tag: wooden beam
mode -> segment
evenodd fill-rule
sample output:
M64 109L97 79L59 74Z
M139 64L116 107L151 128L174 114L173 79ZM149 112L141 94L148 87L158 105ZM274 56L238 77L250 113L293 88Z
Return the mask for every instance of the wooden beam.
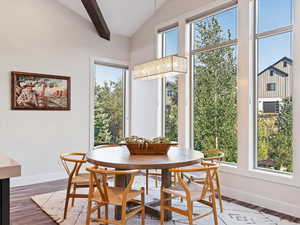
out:
M97 31L100 36L101 37L107 40L110 40L110 31L101 12L101 11L97 2L97 0L81 0L86 9L88 14L94 25Z

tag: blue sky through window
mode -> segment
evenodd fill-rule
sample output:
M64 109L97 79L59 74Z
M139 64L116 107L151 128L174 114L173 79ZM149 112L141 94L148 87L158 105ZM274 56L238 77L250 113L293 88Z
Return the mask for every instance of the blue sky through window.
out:
M100 65L96 65L96 73L95 78L97 86L98 85L103 85L105 81L111 81L116 82L122 80L123 69L107 66Z
M257 3L258 11L258 16L257 20L258 20L257 32L259 33L271 30L289 25L292 23L292 0L258 0L258 5Z
M257 5L258 9L257 22L257 33L268 31L283 27L292 24L292 6L293 0L259 0ZM258 72L262 71L282 58L285 57L291 58L291 50L292 36L290 32L276 35L264 38L258 40Z
M176 29L173 29L164 33L165 43L165 48L163 53L164 57L167 56L173 55L177 55L178 53L179 36L178 35L178 28L174 28ZM170 76L172 77L167 77L166 80L168 82L177 82L175 81L179 78L176 76Z
M222 12L206 18L202 19L198 21L194 22L194 28L197 29L197 25L198 26L202 24L210 22L214 17L218 22L220 26L222 31L222 35L224 39L224 41L237 39L237 8L233 8ZM200 37L197 37L198 34L201 35L201 33L199 34L198 32L194 31L194 38L195 42L193 44L193 49L196 49L201 48L202 44L198 41ZM230 36L229 38L229 34L230 32Z
M173 29L164 33L165 37L165 43L164 56L167 56L174 55L178 54L178 28L174 29Z
M257 28L259 33L272 30L292 24L292 16L293 0L257 0L258 5ZM258 50L259 61L258 70L260 72L280 59L285 56L291 58L291 32L282 34L261 39L258 42L259 47ZM216 18L223 32L223 36L227 41L228 37L228 30L230 30L231 36L231 40L237 39L237 8L231 8L233 9L226 10L222 12L195 22L195 29L197 29L197 25L208 22L213 18ZM193 44L193 49L201 48L201 43L197 42L196 32L194 30L194 37L195 41Z
M285 57L291 58L291 33L289 32L290 33L285 33L260 39L258 41L258 72L262 71L282 58Z

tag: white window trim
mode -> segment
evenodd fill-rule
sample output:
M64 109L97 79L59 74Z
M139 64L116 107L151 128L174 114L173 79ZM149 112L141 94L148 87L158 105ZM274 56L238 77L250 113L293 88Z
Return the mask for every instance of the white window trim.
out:
M165 88L166 79L164 78L159 79L159 83L160 82L158 90L159 90L159 99L158 101L160 105L158 115L159 117L158 122L159 136L165 136L165 124L166 120L165 115L166 117L165 110L165 101L166 97ZM178 29L178 51L179 49L179 26L177 26L169 29L162 31L164 32L157 33L157 58L162 58L164 54L163 55L165 48L165 39L164 33L177 29ZM179 133L178 129L177 132L178 133ZM179 109L178 112L179 114Z
M89 149L91 152L94 148L94 125L93 127L94 119L94 103L95 103L94 99L95 81L96 69L96 65L107 65L105 64L118 65L124 67L129 67L129 62L127 61L123 61L110 58L94 57L90 57L90 74L89 78L90 82L89 91ZM131 134L131 129L131 79L130 74L128 69L126 75L125 90L125 105L126 103L125 112L125 129L124 133L125 137Z
M253 78L255 61L254 54L255 29L254 22L254 0L243 0L238 2L238 33L237 37L238 41L238 100L238 163L235 165L223 164L221 168L221 172L234 174L255 179L296 187L300 187L300 152L297 148L300 150L300 138L294 138L293 144L294 154L293 162L294 170L293 175L285 174L258 169L254 169L254 153L253 120L253 105L255 102L253 98ZM178 137L180 146L190 147L190 104L190 82L189 73L179 79L179 108L180 112ZM190 53L189 51L190 39L189 24L186 24L186 19L198 14L205 12L227 3L232 2L232 0L219 0L207 4L205 8L197 9L174 18L156 26L154 32L156 33L159 28L164 27L175 22L179 23L179 55L189 57ZM293 53L294 57L294 74L300 74L300 60L295 60L300 58L300 14L295 13L294 20L294 30L293 34L294 44L294 49ZM294 88L293 98L295 99L293 109L295 115L300 115L300 89ZM297 123L294 116L294 123L293 132L295 137L300 135L300 123ZM295 12L300 11L300 1L295 0L294 7ZM300 76L295 76L294 80L294 84L300 83Z

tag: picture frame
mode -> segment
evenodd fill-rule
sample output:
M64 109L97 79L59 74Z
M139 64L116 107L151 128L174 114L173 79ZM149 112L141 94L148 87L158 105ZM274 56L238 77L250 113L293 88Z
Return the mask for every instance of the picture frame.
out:
M11 109L14 110L71 110L71 81L70 77L66 76L51 75L45 74L11 71Z

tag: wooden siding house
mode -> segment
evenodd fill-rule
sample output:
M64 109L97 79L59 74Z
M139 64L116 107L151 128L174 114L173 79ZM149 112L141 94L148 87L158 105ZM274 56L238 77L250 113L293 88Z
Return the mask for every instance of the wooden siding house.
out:
M258 104L258 108L259 112L268 113L277 113L279 109L280 102L285 98L292 96L292 60L287 57L284 57L258 74L257 88Z

